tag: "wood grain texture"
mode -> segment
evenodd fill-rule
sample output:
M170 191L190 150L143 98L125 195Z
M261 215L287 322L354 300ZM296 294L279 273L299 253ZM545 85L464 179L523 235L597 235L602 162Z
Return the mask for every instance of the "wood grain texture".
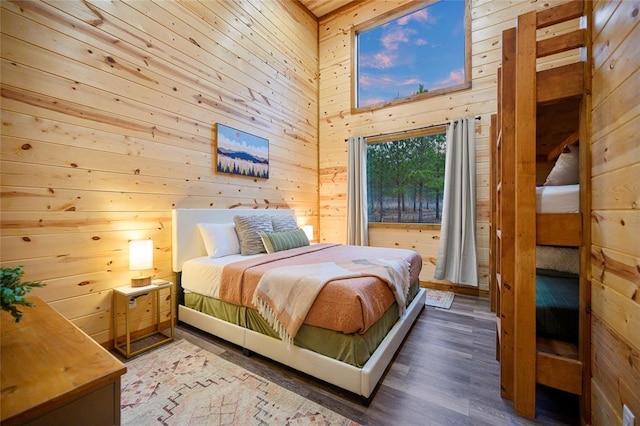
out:
M594 3L593 57L592 172L591 254L592 282L592 378L593 424L622 424L622 404L627 404L634 414L640 412L640 375L638 358L640 351L639 329L640 325L640 250L636 236L640 233L638 210L640 203L640 154L637 141L640 113L637 100L632 93L638 93L640 81L638 50L639 14L640 3L636 1L601 0Z
M312 13L319 18L324 16L330 13L336 13L339 8L348 7L349 3L353 3L353 0L301 0L301 3Z
M540 245L572 246L575 247L581 246L583 241L582 234L582 215L578 213L546 213L544 214L536 214L535 222L536 224L536 243Z
M175 207L258 208L293 208L304 223L318 226L318 46L317 20L295 2L151 2L14 1L1 3L2 143L0 154L2 215L1 266L25 265L25 279L42 280L49 285L33 292L49 302L99 342L107 345L112 337L111 289L129 282L127 241L146 237L154 240L154 277L173 280L170 259L171 209ZM213 124L220 123L269 139L270 180L262 180L217 174ZM137 323L143 329L152 319L152 309L140 309Z
M549 102L555 102L562 99L567 99L581 96L584 88L584 83L583 78L584 72L582 63L575 63L539 72L537 77L540 81L537 87L537 97L539 105Z
M550 354L543 352L538 352L536 359L536 372L537 382L563 391L579 395L582 393L582 362L575 360L568 361L566 355L560 355Z
M109 383L116 382L119 396L120 376L126 372L126 367L118 360L49 306L40 298L30 296L29 299L36 307L23 309L24 317L20 323L13 323L7 312L2 312L2 382L2 422L9 424L22 424L70 402ZM117 403L118 414L120 408Z
M598 352L592 351L593 381L599 389L601 394L597 396L600 402L598 411L594 410L594 417L600 409L607 416L614 417L620 424L622 419L622 409L617 405L627 404L632 411L636 412L640 402L637 390L640 386L640 373L639 369L640 353L637 348L631 345L614 330L604 323L600 316L595 316L593 323L593 344L600 348ZM611 401L608 395L616 395L616 401ZM595 397L598 392L594 392Z
M500 186L499 211L496 219L499 223L500 237L500 249L498 253L500 265L499 269L501 289L499 315L499 328L501 392L502 396L512 400L514 393L514 376L515 372L514 357L514 332L515 268L515 239L516 163L515 104L516 100L514 87L516 80L515 58L516 54L516 32L514 28L503 31L502 44L502 68L500 82L497 90L501 98L497 101L501 107L499 111L501 140L498 160L499 170L494 171L501 174L497 177Z
M514 403L517 413L531 417L535 416L535 401L536 341L535 328L531 324L536 317L535 264L536 200L535 196L536 156L536 90L541 86L537 84L536 65L536 13L532 11L518 16L516 27L516 42L515 127L515 179L516 183L515 206L515 259L514 304Z
M607 248L600 247L594 242L591 253L592 273L594 279L606 285L627 298L640 301L640 256L636 255L630 255Z

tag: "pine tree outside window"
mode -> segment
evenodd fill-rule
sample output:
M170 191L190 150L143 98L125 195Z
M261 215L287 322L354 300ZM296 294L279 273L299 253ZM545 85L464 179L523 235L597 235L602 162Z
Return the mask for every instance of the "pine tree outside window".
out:
M439 127L436 133L428 132L407 132L409 136L380 141L373 138L368 138L367 155L367 206L369 223L422 223L437 224L441 222L446 149L446 134L442 131L444 127Z

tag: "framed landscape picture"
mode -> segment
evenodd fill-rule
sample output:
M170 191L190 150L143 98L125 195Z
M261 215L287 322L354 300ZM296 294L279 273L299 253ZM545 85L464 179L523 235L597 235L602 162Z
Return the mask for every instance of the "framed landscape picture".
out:
M217 147L216 151L217 155L217 171L221 173L225 173L265 179L269 178L269 143L267 139L255 136L250 134L218 123L215 130Z

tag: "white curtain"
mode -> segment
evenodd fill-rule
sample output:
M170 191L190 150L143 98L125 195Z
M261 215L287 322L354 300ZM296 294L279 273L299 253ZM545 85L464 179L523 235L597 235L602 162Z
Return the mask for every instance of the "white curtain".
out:
M348 139L347 196L347 244L364 246L368 245L367 206L367 183L366 165L367 151L366 138L362 136L355 136Z
M447 280L456 283L478 286L478 274L476 250L475 225L476 206L475 185L475 117L466 117L451 121L447 133L446 159L443 210L439 249L434 278L441 280Z

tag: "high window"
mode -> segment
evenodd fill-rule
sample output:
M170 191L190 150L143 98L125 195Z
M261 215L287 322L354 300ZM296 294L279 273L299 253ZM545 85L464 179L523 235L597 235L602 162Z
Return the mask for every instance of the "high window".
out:
M352 71L352 108L354 112L370 110L464 89L471 87L470 31L467 0L423 0L413 2L388 14L363 23L353 28Z
M445 126L413 132L407 132L390 137L367 138L367 187L368 219L369 223L381 222L402 223L423 223L440 224L441 220L444 182L446 143Z

